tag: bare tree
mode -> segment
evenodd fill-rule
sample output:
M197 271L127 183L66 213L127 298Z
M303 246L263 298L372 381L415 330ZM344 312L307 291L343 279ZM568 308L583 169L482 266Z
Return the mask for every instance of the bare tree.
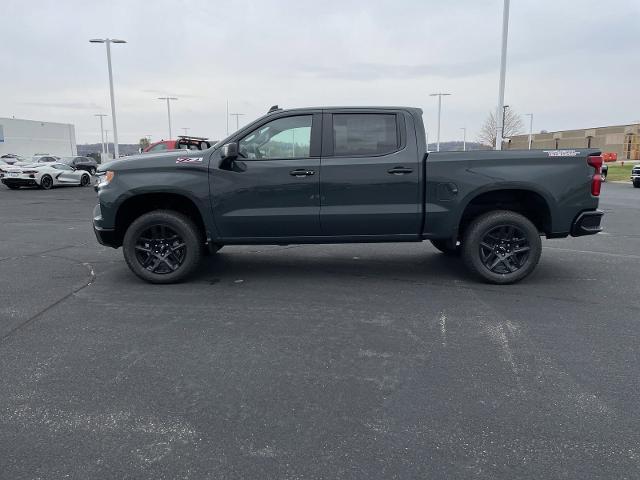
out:
M496 146L497 130L497 124L495 112L490 112L484 124L481 129L478 139L480 143L494 147ZM523 122L520 116L510 108L506 108L504 124L504 137L508 138L512 136L517 135L523 132Z

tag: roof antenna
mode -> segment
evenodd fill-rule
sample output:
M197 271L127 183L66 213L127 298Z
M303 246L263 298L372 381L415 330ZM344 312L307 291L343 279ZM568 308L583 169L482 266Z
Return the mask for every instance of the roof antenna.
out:
M268 111L268 113L270 113L281 110L278 106L279 105L272 105Z

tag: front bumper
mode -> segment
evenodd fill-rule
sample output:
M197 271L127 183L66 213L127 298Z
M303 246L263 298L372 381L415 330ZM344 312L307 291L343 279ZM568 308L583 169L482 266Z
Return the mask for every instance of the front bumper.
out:
M597 234L602 231L601 220L604 212L600 210L594 210L592 211L586 211L579 214L574 221L571 230L571 235L575 237L580 236Z
M96 205L94 209L93 216L93 230L98 242L102 245L114 248L118 248L120 245L115 229L101 227L102 219L100 205Z

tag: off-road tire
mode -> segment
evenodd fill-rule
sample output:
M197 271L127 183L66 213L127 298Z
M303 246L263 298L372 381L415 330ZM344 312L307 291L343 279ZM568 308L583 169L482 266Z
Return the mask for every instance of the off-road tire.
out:
M473 220L465 231L462 246L462 257L465 264L470 270L487 282L495 284L510 284L520 281L531 273L539 262L542 247L539 231L531 221L519 213L506 210L496 210L482 215ZM504 237L508 239L510 230L514 232L512 239L501 244L501 240L493 241L496 232L505 232ZM489 268L496 260L498 263L493 271ZM496 270L507 270L507 272ZM515 267L515 271L510 270Z
M180 282L187 278L199 265L202 255L202 235L193 221L183 214L170 210L157 210L142 215L132 222L125 232L123 243L123 253L126 263L135 275L148 282L158 284L167 284ZM174 271L166 273L156 273L143 266L137 254L139 250L142 234L153 228L165 226L178 236L185 249L182 260Z

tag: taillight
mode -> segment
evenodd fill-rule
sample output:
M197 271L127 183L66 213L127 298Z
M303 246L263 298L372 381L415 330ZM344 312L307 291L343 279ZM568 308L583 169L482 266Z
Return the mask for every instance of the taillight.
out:
M594 196L599 196L601 191L602 172L603 158L601 155L595 155L587 157L587 163L595 169L595 173L592 175L591 188L591 194Z

